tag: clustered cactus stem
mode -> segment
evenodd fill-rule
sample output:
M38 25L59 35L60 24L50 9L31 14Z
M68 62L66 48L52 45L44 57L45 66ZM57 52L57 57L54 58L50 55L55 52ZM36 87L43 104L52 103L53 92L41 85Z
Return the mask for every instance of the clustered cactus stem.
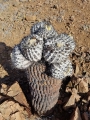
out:
M18 69L25 69L29 83L29 84L31 95L32 104L36 112L40 115L44 115L54 107L57 102L59 95L59 90L63 79L68 76L72 76L73 72L73 68L70 60L69 59L69 55L71 54L75 47L75 43L72 36L63 33L59 35L55 30L51 24L51 23L46 21L42 21L35 24L31 27L31 35L27 36L28 37L23 38L21 42L13 48L13 50L11 54L11 58L13 66ZM49 76L47 73L47 68L48 70ZM48 67L47 64L44 63L48 63Z

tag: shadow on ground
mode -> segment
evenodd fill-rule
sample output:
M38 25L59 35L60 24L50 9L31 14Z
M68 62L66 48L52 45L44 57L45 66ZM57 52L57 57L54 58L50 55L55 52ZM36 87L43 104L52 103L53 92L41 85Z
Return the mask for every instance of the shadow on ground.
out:
M1 78L0 76L0 86L2 83L8 85L9 87L15 83L17 81L19 84L27 100L29 104L31 104L30 101L30 95L29 86L25 72L25 71L18 70L13 68L12 63L11 65L11 60L10 56L12 49L11 47L7 46L4 42L0 42L0 59L1 71L0 69L1 73L0 74L3 74L2 68L3 66L4 70L9 74L7 75L2 75L5 77Z

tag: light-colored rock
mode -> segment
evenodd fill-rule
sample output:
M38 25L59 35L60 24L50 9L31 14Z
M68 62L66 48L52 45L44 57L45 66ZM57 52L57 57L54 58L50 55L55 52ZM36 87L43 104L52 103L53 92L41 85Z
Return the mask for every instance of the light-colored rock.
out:
M82 78L79 84L79 87L78 92L80 93L84 93L88 92L88 80L83 78Z
M72 94L68 101L63 108L66 110L67 109L73 106L75 106L75 96L73 95Z
M8 93L7 92L7 85L5 84L1 84L2 87L1 88L0 92L4 94Z
M9 100L6 101L1 104L0 105L0 118L6 118L4 119L6 120L25 120L26 116L27 116L28 119L28 115L27 111L25 111L23 106L21 106L17 103L13 101L7 101ZM3 119L1 119L0 120L5 120ZM18 112L17 113L17 111L18 111Z
M35 21L37 19L35 15L31 15L27 14L26 13L25 18L27 21Z
M4 119L1 113L0 114L0 120L4 120Z
M11 120L15 120L15 114L12 114L10 117Z
M82 120L81 117L80 112L78 107L76 108L75 109L71 116L70 120Z
M77 90L78 89L74 88L70 91L72 95L70 97L67 103L65 104L64 109L67 109L71 107L75 107L76 104L74 104L80 100L80 96L77 94Z
M15 114L15 118L17 119L14 120L24 120L26 119L22 118L20 112L16 112Z
M21 2L28 2L30 0L18 0Z
M0 66L0 78L4 78L5 75L8 75L8 73L1 64ZM0 60L1 58L2 60L5 56L4 55L2 56L0 56ZM3 57L2 59L1 57L2 57ZM3 52L3 54L4 54L4 53Z
M17 82L13 84L8 90L8 94L7 95L11 96L15 96L19 94L19 93L23 91L21 90L19 84Z
M4 111L4 117L5 119L9 118L9 117L12 112L11 108L9 107L5 110Z

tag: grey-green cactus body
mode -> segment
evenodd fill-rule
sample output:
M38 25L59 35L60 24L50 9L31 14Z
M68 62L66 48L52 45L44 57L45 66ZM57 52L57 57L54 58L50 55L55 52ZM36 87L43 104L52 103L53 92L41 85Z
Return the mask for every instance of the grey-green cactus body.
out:
M56 31L54 29L50 22L43 21L38 23L37 23L31 27L31 35L27 36L28 37L23 38L19 45L15 46L11 54L11 59L14 66L19 69L26 69L27 76L29 83L30 90L32 99L32 104L36 112L40 115L44 115L54 107L58 99L59 95L59 91L61 84L62 79L73 74L73 70L72 65L69 59L69 56L75 48L75 43L72 37L66 34L62 34L58 35ZM47 62L50 66L50 67L40 63L40 62L43 57L45 61L43 62L45 63ZM48 67L48 68L50 72L50 76L48 76L46 71L46 67Z
M18 45L14 47L11 54L11 59L13 67L19 69L25 69L29 67L32 63L32 62L26 59L22 54L19 48L19 45Z
M70 53L74 50L75 46L75 43L72 37L66 34L61 34L57 36L49 39L45 40L43 52L43 56L47 62L48 61L50 63L59 63L63 61L69 57Z
M68 59L64 60L63 62L59 63L55 63L51 64L50 72L52 77L56 78L57 79L63 79L68 76L72 76L74 72L73 69L71 61Z
M48 76L44 73L45 71L45 65L39 63L35 63L37 64L34 64L30 67L27 69L27 75L29 82L30 88L32 99L32 105L33 105L36 112L40 115L44 115L54 107L57 102L59 95L59 91L61 84L61 80L58 80L52 77Z
M37 62L37 61L41 60L42 56L43 42L43 38L42 38L37 35L33 35L35 34L28 36L23 39L22 40L20 44L19 43L20 49L24 57L28 60L33 62Z

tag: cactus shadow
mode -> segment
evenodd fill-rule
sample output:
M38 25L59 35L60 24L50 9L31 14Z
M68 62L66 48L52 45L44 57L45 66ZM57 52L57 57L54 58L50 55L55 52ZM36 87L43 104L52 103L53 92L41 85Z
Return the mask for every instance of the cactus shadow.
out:
M0 74L0 78L1 76L0 80L6 78L15 78L20 75L19 73L21 72L18 70L13 69L11 62L10 53L11 55L12 48L11 47L6 45L4 42L0 42L0 72L1 70Z
M13 48L9 46L7 46L4 42L0 42L0 87L1 85L1 84L5 84L9 86L9 87L15 83L17 81L19 84L27 100L31 107L30 99L30 95L29 86L25 72L25 71L18 70L12 67L10 55L12 51Z

